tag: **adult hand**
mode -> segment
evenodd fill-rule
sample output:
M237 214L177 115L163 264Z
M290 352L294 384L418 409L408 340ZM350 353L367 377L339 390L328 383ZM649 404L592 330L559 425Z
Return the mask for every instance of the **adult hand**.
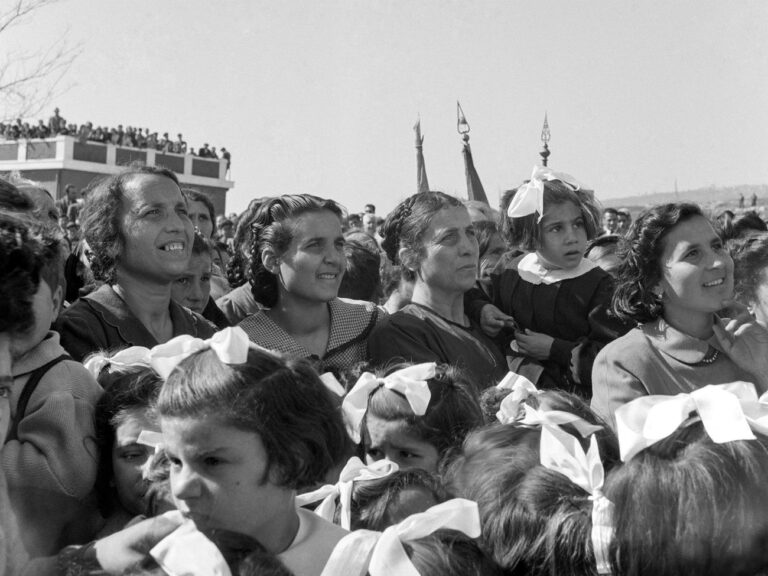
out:
M524 330L519 330L515 332L515 340L521 353L539 360L545 360L549 359L552 346L555 339L545 334L526 329Z
M713 327L715 336L723 351L741 368L754 376L757 387L763 392L768 391L768 331L754 320L744 306L730 302L729 308L737 313L736 317L729 320L717 319Z
M480 326L484 333L494 338L506 324L514 323L514 319L510 316L505 314L495 306L491 304L486 304L481 310Z
M105 571L120 573L144 559L152 548L159 542L180 526L184 520L180 512L172 512L145 520L95 542L94 548L98 562Z

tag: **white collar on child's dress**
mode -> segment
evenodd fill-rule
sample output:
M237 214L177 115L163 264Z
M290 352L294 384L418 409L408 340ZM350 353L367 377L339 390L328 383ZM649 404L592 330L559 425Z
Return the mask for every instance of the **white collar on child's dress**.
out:
M582 258L580 262L576 267L569 269L549 269L544 266L542 261L537 252L531 252L522 258L518 263L518 272L523 280L533 284L551 284L565 280L576 278L584 274L599 266L590 260Z

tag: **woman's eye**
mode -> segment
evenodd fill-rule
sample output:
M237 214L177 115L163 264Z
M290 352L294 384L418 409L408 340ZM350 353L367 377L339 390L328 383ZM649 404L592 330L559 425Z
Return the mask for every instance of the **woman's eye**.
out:
M188 278L178 278L175 282L180 285L185 286L189 284L190 279Z
M129 462L146 459L147 455L148 455L146 451L142 450L133 450L122 453L119 457L124 460Z
M584 221L578 220L580 221L575 222L574 225L575 228L580 229L585 227Z
M402 459L412 459L420 457L416 454L408 451L400 451L398 456Z
M375 460L379 460L384 458L384 457L383 453L379 450L375 449L370 449L372 450L367 450L366 454L372 459Z
M561 229L561 227L559 226L555 226L550 228L550 232L559 232Z
M11 394L11 389L8 387L0 387L0 398L10 398Z
M697 257L699 253L698 249L695 249L690 251L686 254L687 259L688 258L693 258Z
M206 457L203 462L206 467L214 467L220 465L222 462L222 460L216 457Z

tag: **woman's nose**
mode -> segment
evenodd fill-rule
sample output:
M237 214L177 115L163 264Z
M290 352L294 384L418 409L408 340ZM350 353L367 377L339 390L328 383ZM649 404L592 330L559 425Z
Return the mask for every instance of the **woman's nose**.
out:
M190 471L188 467L183 467L177 471L172 471L171 478L171 486L174 497L179 500L186 500L195 498L200 495L200 484L199 479L195 473Z

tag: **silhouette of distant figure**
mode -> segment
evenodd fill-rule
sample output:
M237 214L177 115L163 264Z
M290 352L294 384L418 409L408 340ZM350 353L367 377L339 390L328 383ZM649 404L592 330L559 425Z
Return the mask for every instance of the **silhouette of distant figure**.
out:
M753 192L752 196L751 197L751 207L756 207L757 200L757 196L756 193Z
M745 199L743 194L740 194L739 201L739 208L744 208Z

